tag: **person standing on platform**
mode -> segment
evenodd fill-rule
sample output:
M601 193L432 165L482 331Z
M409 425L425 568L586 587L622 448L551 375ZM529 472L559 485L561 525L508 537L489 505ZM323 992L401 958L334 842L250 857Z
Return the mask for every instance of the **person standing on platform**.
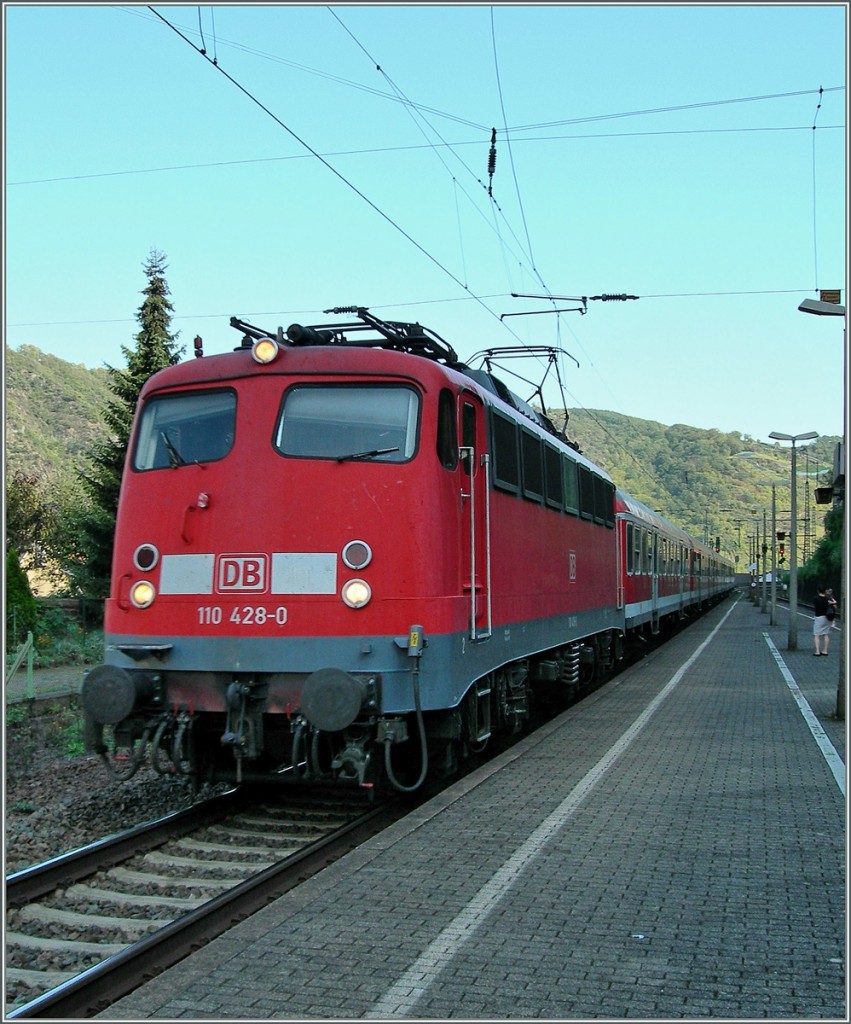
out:
M814 619L813 626L814 656L828 656L829 636L832 622L828 619L828 610L831 606L824 585L818 585L817 594L813 601Z

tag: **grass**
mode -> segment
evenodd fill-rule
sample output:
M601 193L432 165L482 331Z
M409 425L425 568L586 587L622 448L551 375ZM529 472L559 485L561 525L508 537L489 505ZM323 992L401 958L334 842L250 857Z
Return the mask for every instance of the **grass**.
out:
M50 668L68 665L86 665L99 663L103 656L103 630L86 630L73 618L56 609L51 609L40 614L34 631L33 668ZM10 644L6 657L6 668L11 665L18 650Z
M14 705L6 707L6 724L7 756L22 764L29 763L36 754L48 752L55 756L71 758L85 754L83 717L77 705L57 701L35 711L22 705Z
M85 631L76 620L57 610L53 609L40 614L34 634L33 667L37 669L61 667L71 665L87 665L100 663L103 656L103 630ZM41 742L63 757L75 757L85 753L82 716L78 710L61 705L49 707L40 724ZM6 725L11 738L18 733L23 734L32 724L28 719L28 712L23 704L13 704L6 707ZM17 650L7 651L6 670L13 663Z

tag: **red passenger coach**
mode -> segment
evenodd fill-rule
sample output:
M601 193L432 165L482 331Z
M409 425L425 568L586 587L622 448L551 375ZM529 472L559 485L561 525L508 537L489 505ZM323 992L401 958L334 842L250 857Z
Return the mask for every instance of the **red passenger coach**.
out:
M710 549L642 503L619 490L616 497L619 553L619 598L624 608L624 623L627 633L657 634L663 626L669 626L705 608L730 590L734 583L733 565Z
M119 778L129 777L149 754L157 770L205 779L341 780L415 790L432 771L449 771L459 755L482 748L492 734L517 731L527 719L536 693L568 692L607 673L623 655L624 641L730 589L710 572L710 553L623 493L543 416L488 372L461 364L450 345L419 325L384 322L358 307L358 321L267 332L233 319L243 342L233 353L197 358L156 373L142 390L127 457L116 525L112 588L105 619L106 662L89 672L82 688L88 740Z

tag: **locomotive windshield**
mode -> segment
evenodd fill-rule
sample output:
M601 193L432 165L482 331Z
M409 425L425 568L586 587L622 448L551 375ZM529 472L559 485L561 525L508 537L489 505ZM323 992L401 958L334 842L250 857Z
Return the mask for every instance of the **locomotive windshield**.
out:
M410 460L416 451L419 404L418 394L409 387L373 385L297 385L288 390L284 398L275 437L276 448L283 455L301 457L366 460L388 462L402 462Z
M154 398L147 402L142 412L136 445L133 457L133 468L142 471L180 466L217 460L226 456L233 445L236 407L236 392L219 390L194 392Z

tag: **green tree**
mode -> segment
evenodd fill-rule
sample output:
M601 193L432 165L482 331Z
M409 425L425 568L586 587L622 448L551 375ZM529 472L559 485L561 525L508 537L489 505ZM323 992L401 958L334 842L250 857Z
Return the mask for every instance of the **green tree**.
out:
M817 586L823 584L832 588L835 594L839 594L841 583L842 551L843 545L843 524L842 505L836 505L827 512L824 519L825 533L810 559L797 572L802 595L809 600L814 596Z
M165 276L166 264L164 254L152 248L144 267L147 282L137 316L140 329L135 336L135 348L121 347L127 363L125 370L107 366L110 390L115 397L108 401L102 415L110 435L105 441L96 443L87 455L90 467L79 475L93 507L80 513L75 524L78 540L77 556L68 567L79 593L94 597L107 597L109 589L115 522L121 480L135 408L142 388L149 377L160 370L178 362L182 354L176 343L177 335L169 331L173 309Z
M14 548L10 548L6 555L5 579L6 593L6 634L14 645L26 639L26 632L35 630L37 618L37 606L26 575L21 567L18 555Z
M43 534L43 518L44 503L42 481L36 473L17 470L7 478L5 500L6 515L5 526L5 547L7 552L13 548L21 557L36 549Z

